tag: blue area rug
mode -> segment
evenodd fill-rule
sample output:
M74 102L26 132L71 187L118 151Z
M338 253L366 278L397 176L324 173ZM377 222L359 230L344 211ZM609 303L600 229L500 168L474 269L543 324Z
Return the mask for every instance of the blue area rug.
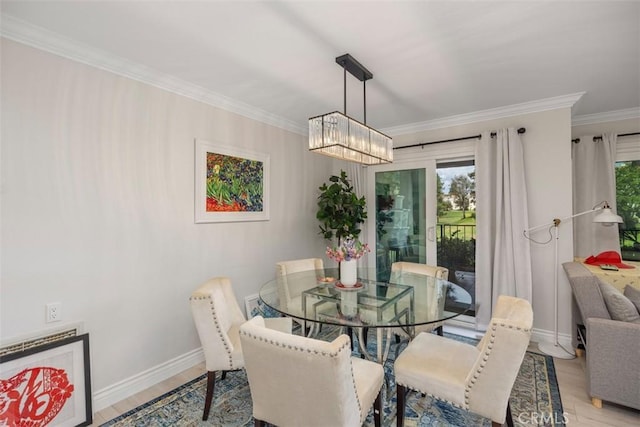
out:
M214 397L208 421L202 421L206 383L205 374L102 425L111 427L148 426L212 426L249 427L254 425L250 392L245 370L228 372L225 381L217 379ZM531 352L527 352L512 391L510 401L515 426L563 426L563 411L552 357ZM491 421L456 408L444 402L428 397L422 397L420 393L410 392L406 398L405 427L430 426L446 427L491 426ZM388 386L385 390L383 424L387 426L395 426L396 404L393 368L395 353L393 348L384 367L388 377ZM331 340L339 333L337 329L324 327L321 339ZM368 350L375 355L375 332L369 341ZM472 343L478 342L464 337L444 334L450 338ZM365 424L368 427L374 425L371 412ZM355 350L354 355L360 354Z

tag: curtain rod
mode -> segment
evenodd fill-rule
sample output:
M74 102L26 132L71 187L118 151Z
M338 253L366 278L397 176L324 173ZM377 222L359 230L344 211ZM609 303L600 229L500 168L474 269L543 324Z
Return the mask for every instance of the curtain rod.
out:
M622 137L631 136L640 135L640 132L630 132L632 133L619 134L618 137ZM602 135L598 136L594 136L593 138L593 141L600 140L602 140ZM573 144L574 143L578 143L580 142L580 138L575 138L577 139L572 139Z
M395 150L404 149L408 148L419 147L423 148L426 145L442 143L449 142L465 140L474 139L481 139L482 135L478 133L478 135L469 136L450 139L435 141L420 143L411 145L396 147L392 148ZM526 132L526 128L521 127L517 131L518 134L522 134ZM491 137L495 137L497 132L491 132Z

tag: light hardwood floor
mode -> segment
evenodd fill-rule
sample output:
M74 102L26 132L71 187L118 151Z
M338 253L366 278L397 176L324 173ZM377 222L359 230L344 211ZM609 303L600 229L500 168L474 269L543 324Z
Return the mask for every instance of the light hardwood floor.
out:
M591 427L623 427L640 426L640 411L604 402L602 410L592 406L590 398L586 392L585 359L583 357L569 360L554 359L563 407L568 427L578 426ZM161 383L101 411L94 415L94 421L92 425L97 426L144 403L169 391L188 381L205 373L204 362L194 367ZM533 342L529 349L537 352L537 346Z
M567 426L602 427L625 427L640 426L640 411L626 407L604 402L602 409L597 409L591 404L591 400L586 391L586 365L584 357L567 360L554 358L555 366L563 407L567 421Z

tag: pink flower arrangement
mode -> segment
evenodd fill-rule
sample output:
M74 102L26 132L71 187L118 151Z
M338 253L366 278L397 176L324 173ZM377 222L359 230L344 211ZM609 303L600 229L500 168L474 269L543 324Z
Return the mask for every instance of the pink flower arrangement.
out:
M354 260L358 259L370 251L368 244L362 243L350 235L351 236L346 237L341 245L337 247L327 247L326 254L329 258L338 262Z

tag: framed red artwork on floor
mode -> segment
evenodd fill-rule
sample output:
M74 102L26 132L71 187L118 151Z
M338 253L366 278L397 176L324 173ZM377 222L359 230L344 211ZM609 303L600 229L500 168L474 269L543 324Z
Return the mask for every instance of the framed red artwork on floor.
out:
M89 338L88 334L66 338L46 344L0 356L0 425L40 427L45 426L86 426L92 423L92 407L89 352Z

